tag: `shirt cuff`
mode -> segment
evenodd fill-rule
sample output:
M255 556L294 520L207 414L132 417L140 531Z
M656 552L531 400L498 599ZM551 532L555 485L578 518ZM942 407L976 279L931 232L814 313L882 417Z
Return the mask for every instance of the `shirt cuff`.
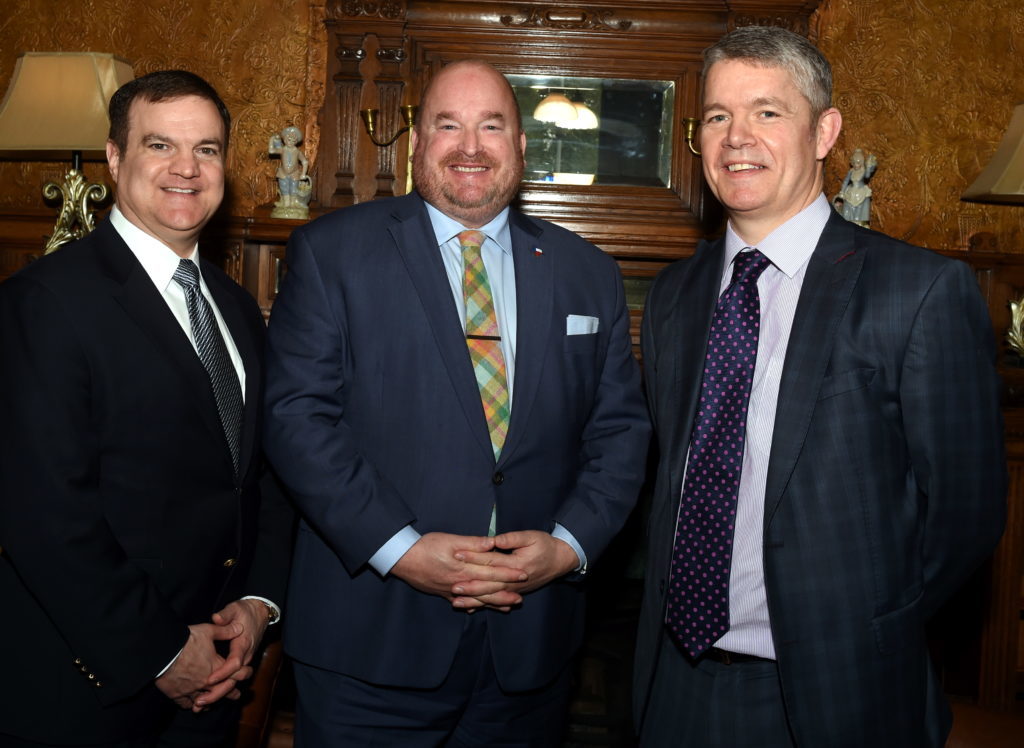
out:
M397 561L420 539L421 535L408 524L400 530L379 549L368 561L369 565L373 568L382 576L386 576Z
M270 600L263 597L252 595L240 597L241 600L250 599L260 601L269 607L273 612L273 614L268 622L268 625L273 625L279 622L282 614L280 607Z
M182 653L184 648L182 648L162 670L155 676L154 680L159 678L166 673Z
M587 558L583 549L570 531L560 524L556 522L554 528L551 533L551 536L567 543L575 552L579 560L579 564L574 572L582 575L587 573Z

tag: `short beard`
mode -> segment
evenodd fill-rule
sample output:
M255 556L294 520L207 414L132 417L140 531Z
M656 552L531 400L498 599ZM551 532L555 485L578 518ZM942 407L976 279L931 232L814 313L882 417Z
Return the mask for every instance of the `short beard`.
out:
M483 194L471 200L462 197L455 193L443 177L445 169L453 163L470 163L497 169L500 165L483 152L470 160L453 152L447 156L433 170L426 164L423 148L415 149L413 156L413 185L426 201L443 212L462 222L483 225L503 210L512 200L519 190L524 170L522 150L516 143L513 163L504 165L507 169L504 177Z

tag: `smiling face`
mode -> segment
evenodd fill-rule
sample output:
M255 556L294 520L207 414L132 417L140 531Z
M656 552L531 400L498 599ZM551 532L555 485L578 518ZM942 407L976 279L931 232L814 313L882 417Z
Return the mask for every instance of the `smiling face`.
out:
M478 63L455 63L442 70L432 82L422 103L419 121L413 133L413 182L426 201L469 228L478 228L491 220L507 206L518 190L524 167L525 136L519 127L517 110L511 89L500 73L486 65Z
M814 122L810 104L797 88L787 70L779 67L762 67L734 58L713 64L705 78L703 119L700 136L704 174L713 192L726 209L735 231L748 243L757 244L773 230L808 206L821 193L823 184L822 162L834 143L841 127L841 116L835 108L828 109Z
M111 140L107 144L107 157L111 175L117 186L117 206L128 220L182 256L190 254L201 230L220 205L224 192L224 123L215 105L205 98L189 96L157 102L135 99L129 111L126 144L123 154Z

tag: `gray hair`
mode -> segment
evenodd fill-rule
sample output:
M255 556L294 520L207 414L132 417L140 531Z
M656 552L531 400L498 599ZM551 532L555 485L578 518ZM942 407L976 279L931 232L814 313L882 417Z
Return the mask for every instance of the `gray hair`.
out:
M820 50L803 36L779 27L767 26L744 26L729 32L713 45L704 50L704 65L702 75L706 77L713 64L727 60L739 60L763 67L783 68L789 72L796 86L810 105L813 122L831 105L832 89L832 75L831 66Z

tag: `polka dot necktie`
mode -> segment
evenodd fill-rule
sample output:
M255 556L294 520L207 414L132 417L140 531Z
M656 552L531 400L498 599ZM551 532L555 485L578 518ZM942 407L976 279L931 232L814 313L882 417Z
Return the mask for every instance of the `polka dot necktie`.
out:
M232 363L212 309L200 289L198 268L193 261L182 258L172 278L183 288L196 348L200 359L209 376L220 419L227 440L236 474L239 468L239 461L243 400L238 376Z
M692 433L674 546L666 616L667 628L690 656L696 659L730 629L728 591L738 491L742 467L747 411L758 345L760 306L756 282L760 274L771 263L757 249L736 255L731 282L720 297L712 320L699 402Z

